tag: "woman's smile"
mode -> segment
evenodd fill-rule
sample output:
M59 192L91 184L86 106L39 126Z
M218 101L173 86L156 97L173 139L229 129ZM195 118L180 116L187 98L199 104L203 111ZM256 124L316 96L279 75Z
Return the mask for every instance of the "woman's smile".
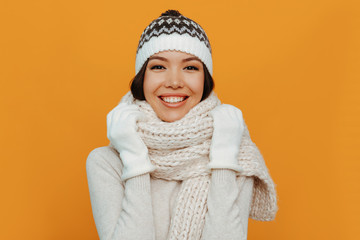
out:
M186 101L189 97L189 96L182 94L164 94L160 96L159 97L160 100L166 107L175 108L182 106L186 103Z

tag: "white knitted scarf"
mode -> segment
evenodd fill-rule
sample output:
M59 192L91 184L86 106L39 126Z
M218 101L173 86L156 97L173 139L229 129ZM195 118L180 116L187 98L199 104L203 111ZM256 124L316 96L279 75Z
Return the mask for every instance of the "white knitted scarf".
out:
M174 122L165 122L158 118L150 105L145 101L135 100L129 91L120 101L138 105L139 109L147 115L146 121L138 121L138 132L148 148L151 162L156 166L156 170L151 173L151 177L169 180L182 181L181 187L177 197L174 211L172 215L168 239L200 240L205 221L205 215L207 211L207 197L209 188L211 171L205 168L209 161L209 153L213 129L213 120L208 114L211 110L221 103L213 91L208 97L195 106L182 118ZM254 176L253 198L249 217L256 220L265 221L270 221L274 219L277 211L277 197L275 187L261 154L257 147L251 140L246 124L238 156L239 164L244 170L236 176Z

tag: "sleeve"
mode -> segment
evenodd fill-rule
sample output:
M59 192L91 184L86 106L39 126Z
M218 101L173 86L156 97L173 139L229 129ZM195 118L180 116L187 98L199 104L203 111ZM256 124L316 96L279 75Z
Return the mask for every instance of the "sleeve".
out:
M112 151L109 147L102 147L93 150L89 155L86 161L86 169L92 210L95 223L100 240L148 240L155 240L155 233L152 210L150 184L150 177L149 173L128 179L124 184L121 179L121 166L119 156Z
M208 206L208 210L205 221L205 224L202 236L202 240L213 240L217 239L232 240L247 240L247 235L248 221L252 198L254 181L253 177L241 176L237 179L235 171L224 169L216 169L212 171L210 187L207 202Z

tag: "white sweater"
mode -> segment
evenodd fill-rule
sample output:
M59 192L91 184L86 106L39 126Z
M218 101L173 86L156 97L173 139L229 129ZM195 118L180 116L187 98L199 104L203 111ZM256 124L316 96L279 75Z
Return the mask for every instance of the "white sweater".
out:
M86 167L91 204L96 227L101 240L166 240L170 225L171 218L177 194L181 185L181 181L170 181L152 178L149 173L131 178L124 182L121 179L121 168L120 159L117 152L109 146L94 149L89 155L86 162ZM243 176L236 178L234 171L223 169L221 170L212 170L211 181L207 203L208 207L205 225L202 236L202 240L243 240L247 239L248 220L252 198L254 181L252 177Z

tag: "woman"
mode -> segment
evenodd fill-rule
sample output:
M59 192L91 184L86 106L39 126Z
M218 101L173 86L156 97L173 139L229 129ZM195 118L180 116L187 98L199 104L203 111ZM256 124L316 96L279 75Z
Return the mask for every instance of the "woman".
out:
M136 58L136 75L131 84L131 90L107 116L109 146L96 148L89 154L86 165L93 215L100 239L150 239L154 240L173 239L247 239L248 218L265 221L273 220L277 210L277 203L275 187L260 153L256 146L251 140L240 110L233 106L221 103L213 91L211 47L205 32L197 23L174 10L168 10L155 20L144 30L139 43Z

